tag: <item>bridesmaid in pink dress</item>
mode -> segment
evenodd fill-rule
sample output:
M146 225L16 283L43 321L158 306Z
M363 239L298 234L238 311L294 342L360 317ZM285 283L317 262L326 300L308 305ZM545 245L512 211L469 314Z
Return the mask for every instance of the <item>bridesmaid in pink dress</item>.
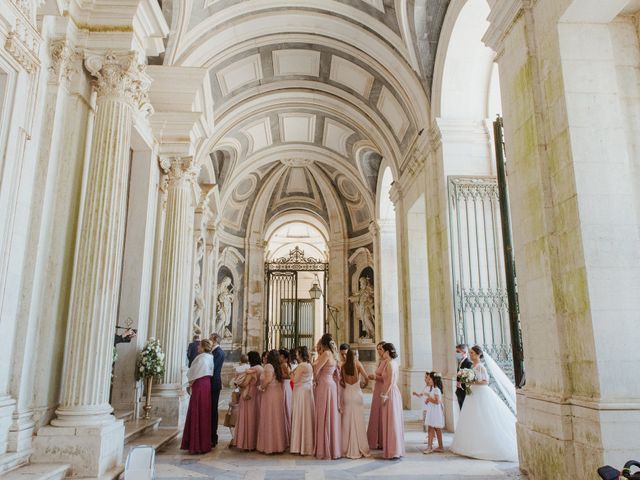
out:
M213 358L210 353L213 346L210 340L204 339L198 345L198 353L187 373L190 390L190 396L187 414L180 448L192 454L200 454L207 453L212 450L211 439L211 379L213 375Z
M367 431L367 436L370 449L378 449L382 448L382 438L381 407L382 405L380 395L382 393L383 383L382 373L386 366L387 361L383 359L383 345L386 343L383 341L378 343L376 348L379 359L379 362L375 374L369 375L369 380L375 381L372 398L371 408Z
M348 346L345 361L341 367L341 374L343 389L342 432L342 441L343 455L348 458L355 459L369 456L370 451L364 421L364 407L363 396L360 383L360 376L364 379L364 388L368 383L366 371L358 359L356 353Z
M259 352L251 351L248 355L250 367L245 373L245 380L240 384L241 392L238 411L238 417L236 427L234 431L234 444L237 448L245 450L252 451L256 449L260 407L260 399L258 393L259 381L263 371Z
M342 453L341 442L341 422L339 404L339 376L337 354L337 347L330 334L324 334L317 346L319 356L313 366L317 383L315 391L315 402L316 406L315 417L315 445L314 454L317 459L339 459Z
M383 392L380 396L382 403L381 411L382 427L382 439L383 457L386 459L392 459L399 458L405 455L403 415L403 408L401 395L397 383L399 375L399 368L397 362L393 360L398 357L394 345L386 342L383 346L384 354L383 358L387 360L385 368L383 372Z
M284 399L285 421L285 435L287 446L290 446L291 430L292 408L292 391L291 378L290 355L289 351L285 349L280 349L279 352L280 364L282 372L282 384Z
M315 406L313 388L313 368L309 362L309 353L306 345L298 348L297 356L298 358L298 365L293 374L294 387L293 394L292 426L290 452L305 455L314 455L314 426Z
M268 454L275 453L281 453L285 451L287 447L285 430L284 397L282 383L282 374L280 363L279 352L276 350L271 350L268 354L267 359L267 363L264 367L264 371L261 378L261 384L258 390L262 391L260 403L260 412L256 450Z

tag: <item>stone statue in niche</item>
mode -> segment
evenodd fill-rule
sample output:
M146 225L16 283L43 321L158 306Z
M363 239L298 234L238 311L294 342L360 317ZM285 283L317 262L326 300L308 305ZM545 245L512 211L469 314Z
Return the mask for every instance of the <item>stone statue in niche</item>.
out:
M360 322L363 333L361 339L375 339L375 307L374 290L368 277L363 276L359 278L359 290L349 297L349 301L354 303L357 320Z
M204 248L202 239L200 239L197 244L195 257L194 288L193 320L194 325L201 326L201 321L204 310L204 296L202 291L201 280L202 263L204 255Z
M233 303L235 296L233 284L231 278L227 276L222 279L217 288L217 294L216 317L215 332L222 336L224 338L228 338L232 336L231 328L232 312Z

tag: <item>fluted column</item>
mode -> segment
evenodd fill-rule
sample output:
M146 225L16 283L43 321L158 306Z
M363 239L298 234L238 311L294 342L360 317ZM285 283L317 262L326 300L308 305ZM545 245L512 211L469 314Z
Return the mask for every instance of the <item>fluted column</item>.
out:
M194 185L196 173L191 157L164 158L161 163L168 176L166 212L158 299L156 332L165 352L165 372L161 383L155 387L155 395L166 398L186 400L182 387L184 369L186 365L186 349L188 341L191 301L193 242L194 206ZM162 416L164 424L182 424L182 401L155 401L155 407L158 415Z
M144 67L137 63L133 53L123 55L108 53L104 55L87 55L84 65L94 77L97 100L91 152L81 213L69 311L64 371L60 407L56 410L57 418L51 424L58 426L86 426L114 422L108 401L114 335L121 275L130 157L130 135L134 110L147 108L146 94L150 81L144 72Z

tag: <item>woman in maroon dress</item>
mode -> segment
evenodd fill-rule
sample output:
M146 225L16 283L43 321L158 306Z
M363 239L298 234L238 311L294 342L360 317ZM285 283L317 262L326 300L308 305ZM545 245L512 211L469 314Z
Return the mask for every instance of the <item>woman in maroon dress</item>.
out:
M240 449L251 451L256 449L260 406L260 398L258 394L258 388L263 369L261 362L261 358L259 352L251 351L248 355L250 367L245 373L244 379L240 385L241 389L241 393L239 403L237 424L234 433L234 446Z
M213 357L210 353L213 345L209 339L203 339L198 346L198 353L187 373L187 377L189 381L190 397L187 415L180 449L187 450L192 454L203 454L212 450L211 439L211 378L213 374Z
M382 449L382 435L381 412L382 403L380 396L383 386L383 380L382 373L385 369L387 361L383 357L384 352L383 347L386 342L382 341L378 343L376 348L379 362L375 374L368 375L369 380L375 381L372 398L370 415L368 423L367 434L370 449Z
M318 350L319 356L313 365L314 374L317 381L315 392L315 426L316 424L314 456L318 459L338 459L342 456L341 437L341 431L339 375L337 353L337 347L330 334L324 334L318 344Z

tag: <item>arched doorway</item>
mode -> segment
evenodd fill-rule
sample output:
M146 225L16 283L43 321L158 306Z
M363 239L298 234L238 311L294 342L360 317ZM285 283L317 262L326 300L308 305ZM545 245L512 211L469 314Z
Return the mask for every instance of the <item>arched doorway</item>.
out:
M265 350L283 347L289 349L299 346L306 346L311 350L315 341L327 328L328 317L326 295L327 286L328 260L326 239L322 232L312 224L304 221L301 217L277 228L271 235L268 241L267 261L265 265Z

